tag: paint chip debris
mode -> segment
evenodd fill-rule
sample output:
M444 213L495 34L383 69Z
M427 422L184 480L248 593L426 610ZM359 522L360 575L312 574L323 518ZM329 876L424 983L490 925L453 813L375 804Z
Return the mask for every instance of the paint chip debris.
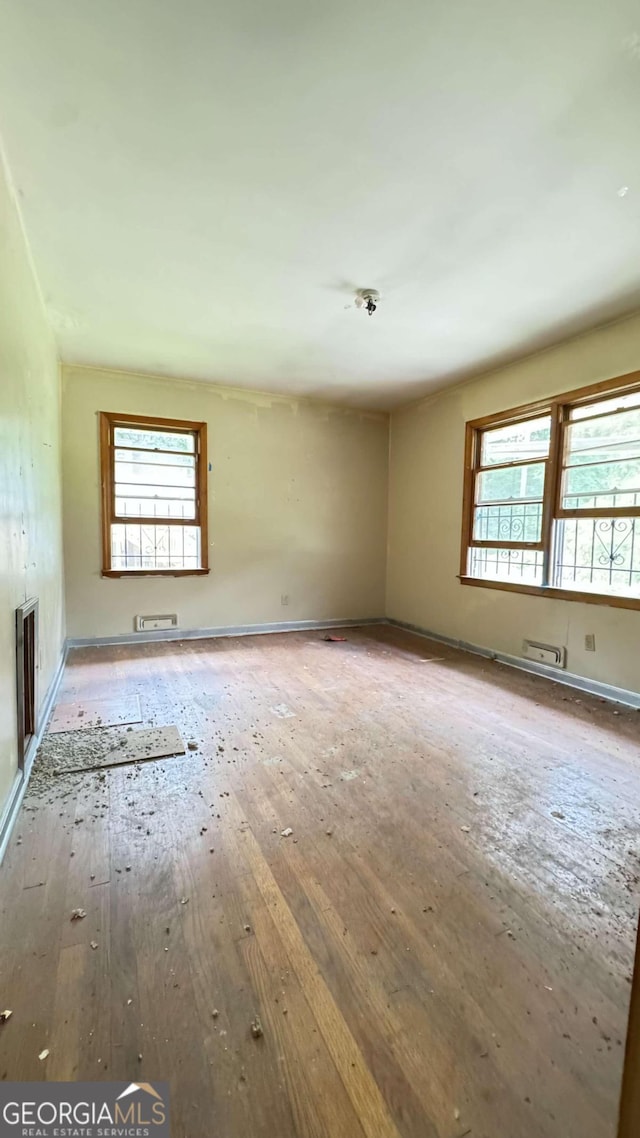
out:
M287 827L287 828L281 831L281 836L286 838L292 835L293 834L293 830L291 827Z
M76 908L72 910L70 920L73 921L82 919L86 917L86 911L81 908Z
M5 1022L13 1015L13 1011L9 1009L0 1012L0 1024Z
M91 940L90 945L91 949L95 950L99 947L98 942Z
M471 832L471 828L468 826L461 826L460 828L462 832L469 833Z
M180 902L181 905L185 905L189 903L189 898L187 897L183 897Z
M38 1057L40 1061L44 1061L49 1055L50 1053L49 1049L45 1049L40 1052Z
M295 717L295 713L286 704L282 703L269 708L271 712L278 717L283 719Z

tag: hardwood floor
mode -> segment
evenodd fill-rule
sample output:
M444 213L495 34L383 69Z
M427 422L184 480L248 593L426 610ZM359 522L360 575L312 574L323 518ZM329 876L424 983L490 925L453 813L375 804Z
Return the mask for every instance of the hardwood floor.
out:
M346 643L323 643L321 632L75 650L69 658L58 702L67 706L101 698L140 699L142 726L175 724L199 750L143 765L33 781L0 873L0 1004L14 1013L0 1028L0 1076L5 1079L168 1079L174 1138L599 1138L615 1138L639 894L640 714L383 626L345 631ZM253 1039L250 1023L258 1014L265 1034ZM86 909L85 919L69 920L75 907Z

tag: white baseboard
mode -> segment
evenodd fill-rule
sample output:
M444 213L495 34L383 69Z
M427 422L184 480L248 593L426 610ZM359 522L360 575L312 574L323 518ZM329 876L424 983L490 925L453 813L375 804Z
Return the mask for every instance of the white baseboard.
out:
M356 619L336 619L320 621L315 620L268 623L262 624L191 629L174 629L140 632L130 632L112 636L80 638L71 638L66 642L69 648L118 644L131 644L154 641L182 641L186 640L259 635L277 633L365 626L385 623L384 617Z
M432 632L407 622L387 618L386 624L404 629L433 641L445 644L504 664L530 673L542 676L564 685L608 700L626 705L635 709L640 709L640 692L635 692L565 671L561 669L534 661L498 652L487 648Z
M41 741L48 720L54 705L66 662L69 645L65 642L57 668L39 712L39 719L37 731L30 741L25 757L23 770L17 771L7 802L0 816L0 865L1 865L25 794L34 759Z

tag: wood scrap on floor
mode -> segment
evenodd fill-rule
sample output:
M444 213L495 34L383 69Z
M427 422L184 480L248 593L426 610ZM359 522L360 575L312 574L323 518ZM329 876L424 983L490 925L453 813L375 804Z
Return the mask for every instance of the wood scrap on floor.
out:
M137 694L123 698L103 698L61 703L55 709L48 728L48 734L55 734L64 732L130 724L142 722L140 702Z
M90 771L136 763L145 762L187 753L178 728L172 725L167 727L142 729L128 734L120 740L121 745L111 751L101 759L63 769L57 769L53 772L58 775Z

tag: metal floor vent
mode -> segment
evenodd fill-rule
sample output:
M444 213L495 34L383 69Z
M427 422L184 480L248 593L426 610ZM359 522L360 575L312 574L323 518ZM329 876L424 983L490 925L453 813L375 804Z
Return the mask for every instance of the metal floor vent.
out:
M134 627L137 632L159 630L177 628L178 624L177 614L157 614L155 615L137 615L134 620Z
M565 651L564 647L559 647L525 639L523 642L523 655L540 663L563 668L565 667Z

